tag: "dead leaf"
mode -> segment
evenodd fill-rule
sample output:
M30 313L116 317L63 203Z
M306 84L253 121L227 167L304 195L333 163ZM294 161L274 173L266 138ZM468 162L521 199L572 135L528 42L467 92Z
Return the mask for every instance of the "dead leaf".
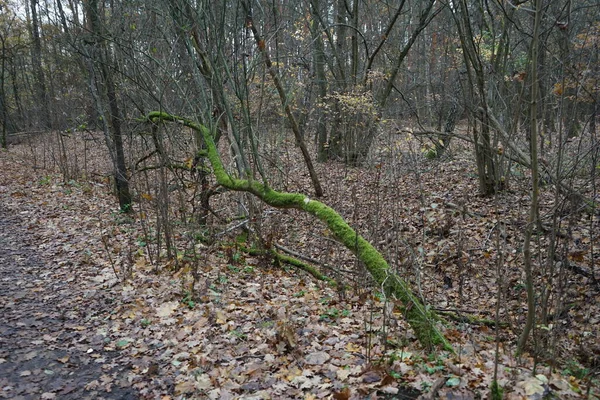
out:
M333 398L336 400L348 400L350 397L351 393L349 388L347 387L345 387L342 391L333 393Z
M196 383L193 381L190 380L182 382L176 384L174 394L177 395L181 395L185 394L194 393L196 390Z
M179 302L175 301L170 301L172 302L167 302L162 304L161 306L157 308L157 315L162 318L166 318L170 316L176 310L179 305Z
M535 400L542 399L546 391L545 385L546 387L547 378L542 375L536 375L538 376L528 378L527 380L517 383L517 387L523 388L528 399ZM541 376L544 379L540 379Z
M313 365L322 365L326 362L331 358L329 354L325 352L321 351L309 354L305 357L305 360L308 364Z
M226 324L227 322L227 318L222 310L217 310L216 313L216 323L220 325Z

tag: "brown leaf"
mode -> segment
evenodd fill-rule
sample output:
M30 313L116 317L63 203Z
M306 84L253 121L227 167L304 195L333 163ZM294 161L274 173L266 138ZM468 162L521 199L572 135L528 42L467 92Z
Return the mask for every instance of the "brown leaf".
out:
M349 388L347 387L345 387L342 391L333 393L333 398L336 400L348 400L350 397L351 393Z
M330 357L328 353L321 351L309 354L305 357L305 362L306 360L307 364L314 365L322 365L330 359Z

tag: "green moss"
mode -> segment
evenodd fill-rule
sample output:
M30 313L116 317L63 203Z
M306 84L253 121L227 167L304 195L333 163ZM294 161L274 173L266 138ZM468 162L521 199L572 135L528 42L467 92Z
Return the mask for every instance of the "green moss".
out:
M266 185L253 180L237 179L228 174L223 166L210 130L204 126L183 118L160 112L151 112L146 119L153 122L161 121L169 121L183 124L201 133L206 145L208 157L218 183L231 190L252 193L271 206L279 208L293 208L303 210L309 213L325 223L338 239L362 261L377 284L383 288L387 295L399 299L403 304L405 315L421 344L428 348L438 345L449 351L454 351L436 325L438 319L409 289L408 285L394 274L381 254L367 241L361 236L357 234L337 212L328 206L318 201L313 200L302 194L284 193L275 191Z

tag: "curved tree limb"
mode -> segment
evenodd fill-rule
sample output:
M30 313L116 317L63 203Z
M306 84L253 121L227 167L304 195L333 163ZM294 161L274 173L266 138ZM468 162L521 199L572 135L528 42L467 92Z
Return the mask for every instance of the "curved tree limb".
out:
M294 116L281 81L273 65L266 47L265 41L261 37L253 21L250 6L245 2L241 2L247 14L246 19L246 27L252 32L256 42L257 47L262 55L268 72L272 79L280 98L280 100L295 137L297 145L300 149L306 165L315 190L315 194L318 198L323 196L323 191L301 132L296 119Z
M437 326L438 319L434 312L425 306L418 297L413 294L405 281L401 279L392 271L379 251L353 229L348 224L336 211L321 202L313 200L302 194L278 192L266 185L256 181L239 179L233 177L227 173L222 163L211 133L207 127L189 120L162 112L152 112L146 116L149 121L169 121L185 125L201 133L206 145L209 159L218 183L231 190L247 192L253 194L269 205L278 208L291 208L304 211L314 216L327 225L339 241L352 252L362 261L376 283L386 295L395 297L401 301L403 313L419 341L424 347L429 348L440 346L449 351L454 351Z

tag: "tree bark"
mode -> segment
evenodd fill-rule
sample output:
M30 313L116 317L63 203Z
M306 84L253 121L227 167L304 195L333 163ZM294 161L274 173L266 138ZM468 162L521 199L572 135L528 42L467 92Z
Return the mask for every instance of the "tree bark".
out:
M31 56L34 75L35 79L36 89L41 115L41 125L47 129L52 129L52 121L49 109L48 98L47 94L45 77L42 66L42 58L41 41L39 27L39 20L37 14L37 0L30 0L31 14L31 29L32 39Z
M88 47L88 55L91 59L88 67L91 78L95 77L94 63L99 67L100 75L91 84L96 86L97 93L95 97L98 109L102 116L105 129L105 136L110 153L114 169L116 191L120 207L123 212L127 212L131 210L132 199L129 187L129 180L126 166L121 125L121 113L119 108L111 66L110 57L100 23L97 0L85 0L84 5L87 19L88 29L91 34Z
M488 196L503 188L500 180L491 144L490 117L487 104L486 82L485 78L486 74L481 58L474 40L474 34L472 30L469 12L469 7L465 0L461 0L457 8L452 10L462 46L464 60L470 85L470 96L474 101L470 108L475 122L473 132L473 138L475 145L475 152L480 192L483 196Z
M535 0L535 17L530 59L532 88L531 90L530 113L530 133L531 155L532 187L530 211L528 223L525 233L523 251L526 289L527 295L527 313L525 325L518 341L517 349L517 353L520 354L524 351L528 338L535 324L535 317L536 313L533 271L533 257L531 253L531 242L533 231L538 227L539 223L538 201L539 191L538 152L538 133L537 129L538 123L537 113L539 84L538 81L538 66L540 22L542 11L542 0Z
M317 138L317 143L318 161L323 162L328 159L327 132L327 126L323 109L322 103L327 95L327 80L325 72L325 60L324 45L321 31L317 21L320 7L319 0L313 0L311 3L312 20L310 25L313 42L313 59L317 92L316 108L317 130L316 134Z

